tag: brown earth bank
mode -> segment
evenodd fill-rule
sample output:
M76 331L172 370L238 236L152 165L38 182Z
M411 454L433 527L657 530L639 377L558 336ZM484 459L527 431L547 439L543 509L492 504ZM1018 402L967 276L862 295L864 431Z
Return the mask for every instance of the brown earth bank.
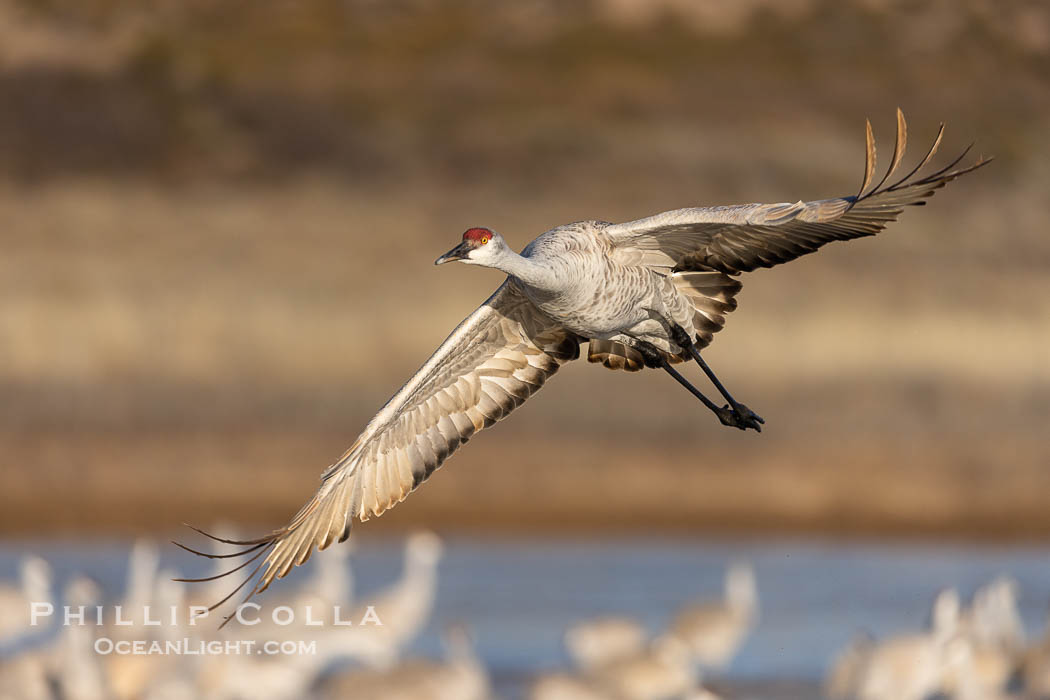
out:
M899 441L843 440L825 434L811 442L756 438L710 441L717 428L706 417L694 441L647 445L607 437L599 453L593 441L516 433L478 437L398 508L363 526L380 532L419 526L486 533L706 531L710 532L816 532L828 534L948 535L972 538L1043 539L1050 535L1050 514L1044 502L1050 483L1050 452L1044 439L1015 437L1006 444L956 442L912 436ZM265 529L281 525L314 491L320 471L347 442L345 434L237 430L214 432L193 430L162 433L35 432L3 435L3 461L11 466L0 475L0 533L6 536L94 534L112 532L172 532L184 521L201 526L227 520Z

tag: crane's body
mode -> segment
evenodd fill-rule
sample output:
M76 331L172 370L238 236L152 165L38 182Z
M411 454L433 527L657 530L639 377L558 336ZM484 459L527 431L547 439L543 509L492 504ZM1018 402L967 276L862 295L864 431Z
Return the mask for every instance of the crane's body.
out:
M864 179L858 195L820 200L679 209L620 224L591 220L557 227L541 235L516 254L499 234L487 228L468 228L459 244L435 263L456 261L498 269L509 275L497 291L466 319L376 415L344 455L324 472L319 490L285 526L255 540L238 541L214 538L246 549L227 555L196 553L215 558L255 553L232 573L263 557L241 587L263 571L248 596L259 593L318 550L349 537L352 522L378 516L405 498L472 435L510 414L564 364L579 357L581 344L588 345L588 360L615 370L663 369L708 407L725 426L760 431L763 420L731 396L700 355L735 307L740 274L786 262L814 251L829 242L874 235L897 218L907 205L923 204L940 187L988 161L954 169L968 151L940 171L918 177L940 144L943 126L923 160L904 177L889 181L903 159L907 125L898 109L896 140L890 166L881 180L870 188L875 168L875 143L868 123ZM671 365L694 359L727 403L719 408Z
M509 275L538 310L580 338L624 342L628 344L647 343L671 354L677 354L683 350L672 341L671 327L680 326L691 337L695 336L692 304L677 288L671 277L646 266L621 263L614 255L611 243L604 231L610 224L597 221L584 221L555 228L542 234L525 247L519 256L507 255L497 267Z

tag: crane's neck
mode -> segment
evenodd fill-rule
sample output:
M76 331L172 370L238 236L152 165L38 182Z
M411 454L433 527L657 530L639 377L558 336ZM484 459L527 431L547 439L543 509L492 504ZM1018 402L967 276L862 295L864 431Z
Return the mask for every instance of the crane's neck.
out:
M500 270L516 278L533 289L549 292L558 292L564 285L556 271L549 266L525 256L520 255L505 247L498 258L491 262L490 266Z

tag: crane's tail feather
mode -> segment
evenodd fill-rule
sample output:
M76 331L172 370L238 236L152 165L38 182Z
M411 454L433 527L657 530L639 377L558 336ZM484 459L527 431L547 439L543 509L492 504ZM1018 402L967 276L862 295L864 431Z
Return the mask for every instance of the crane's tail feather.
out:
M590 339L588 347L588 361L592 363L599 363L612 370L622 370L634 372L644 369L644 358L640 352L618 341L598 339Z

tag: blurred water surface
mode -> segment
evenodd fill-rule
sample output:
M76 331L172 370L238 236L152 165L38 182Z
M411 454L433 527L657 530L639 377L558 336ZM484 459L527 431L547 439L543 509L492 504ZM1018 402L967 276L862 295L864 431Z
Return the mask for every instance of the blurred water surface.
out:
M861 630L879 637L916 629L925 623L931 601L939 589L954 585L965 597L993 577L1005 573L1020 582L1022 614L1030 636L1041 634L1050 588L1050 545L995 546L931 541L888 542L871 540L678 538L641 536L628 538L450 538L442 563L435 612L425 632L414 642L412 653L440 657L442 629L464 622L472 632L479 652L502 695L515 696L533 674L569 665L561 643L562 632L572 621L606 613L639 617L655 633L663 629L680 606L696 598L720 596L724 569L730 560L747 559L755 565L761 601L761 622L721 681L745 688L786 681L814 688L836 652ZM0 544L0 578L16 577L19 558L28 551L41 554L53 564L59 585L75 573L88 573L114 595L122 591L129 543L120 540L60 541L7 540ZM351 562L357 590L364 597L399 576L403 551L399 539L358 536ZM205 574L205 566L171 546L164 549L162 564L189 574ZM297 569L282 586L294 586L304 573Z

